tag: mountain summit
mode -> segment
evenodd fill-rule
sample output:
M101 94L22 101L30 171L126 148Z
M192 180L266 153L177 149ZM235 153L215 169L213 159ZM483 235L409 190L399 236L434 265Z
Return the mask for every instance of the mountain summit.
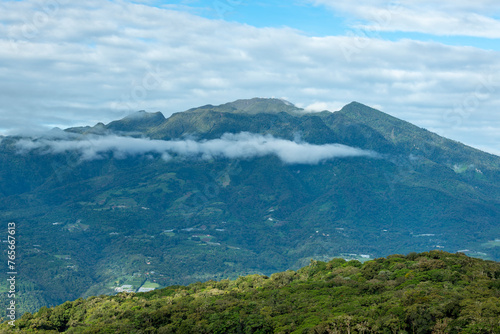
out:
M297 107L285 100L274 98L253 98L251 99L242 99L227 103L218 106L208 105L188 110L188 112L201 112L209 110L221 112L250 114L269 113L278 113L282 112L291 113L298 113L303 112L303 109Z
M148 113L142 110L128 116L120 120L112 122L107 125L107 129L114 131L143 131L160 124L166 120L164 116L161 112Z
M304 109L298 108L291 103L287 101L282 99L270 98L255 98L251 99L247 99L239 100L229 103L222 105L221 107L227 106L235 108L235 112L242 112L251 114L262 113L275 113L284 112L295 113L303 111Z

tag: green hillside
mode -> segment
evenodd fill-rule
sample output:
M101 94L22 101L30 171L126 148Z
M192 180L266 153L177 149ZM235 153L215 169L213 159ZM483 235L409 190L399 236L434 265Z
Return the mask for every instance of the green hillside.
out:
M121 289L137 291L141 288L226 279L251 274L267 275L288 269L298 269L313 259L324 260L336 257L365 260L397 253L419 252L437 249L500 261L500 158L457 143L358 103L351 103L338 112L306 113L287 102L275 99L237 100L220 106L206 106L177 113L166 119L159 113L140 112L112 123L52 132L35 138L4 137L0 143L0 221L17 223L19 275L17 284L19 313L36 311L43 306L53 306L82 297L115 293ZM377 153L371 156L337 157L309 163L287 163L274 153L232 157L216 155L170 153L167 159L160 151L141 151L141 145L176 145L185 149L196 149L209 143L220 148L223 137L243 133L251 139L289 147L304 145L312 151L340 144ZM82 151L66 147L84 147L89 155L105 142L109 150L84 159ZM3 292L7 289L5 281L0 287L0 306L8 302Z
M243 333L313 333L317 334L342 333L500 333L500 263L466 257L464 254L452 254L440 251L431 251L426 253L390 256L362 263L355 260L334 259L328 262L311 261L309 265L296 271L289 270L268 276L250 275L233 280L211 281L183 286L174 286L146 293L121 293L115 296L102 296L68 302L54 308L43 308L34 315L27 313L13 327L6 323L1 326L0 332L47 333L172 333L201 334L218 333L222 334Z

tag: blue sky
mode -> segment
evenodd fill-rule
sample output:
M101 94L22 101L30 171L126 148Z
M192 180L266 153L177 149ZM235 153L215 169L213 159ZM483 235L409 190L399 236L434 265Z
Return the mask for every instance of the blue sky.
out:
M242 98L263 97L282 97L310 112L326 109L333 111L352 101L358 101L447 137L496 154L500 153L500 3L496 0L444 0L437 2L426 0L357 0L303 0L289 1L205 0L162 1L150 0L85 0L77 2L66 0L32 0L10 1L2 0L0 6L0 133L29 133L57 126L62 128L111 121L139 110L162 111L165 116L204 104L220 104Z
M345 15L346 13L307 1L255 1L233 0L181 0L179 1L159 1L155 5L161 7L173 8L193 13L211 19L219 19L241 23L263 28L268 27L288 27L296 29L309 36L320 36L345 35L352 33L363 33L370 37L375 36L384 39L394 41L406 39L437 42L449 45L462 46L469 46L498 51L500 50L500 42L496 39L449 34L441 35L408 31L386 31L376 32L368 30L359 30L358 25L368 22L353 16Z
M190 2L182 1L163 1L159 6L163 5L172 6L177 9L189 11L210 19L221 19L246 24L257 27L273 27L277 28L284 27L288 27L299 30L304 33L311 36L322 36L344 34L349 28L345 19L341 16L336 16L332 11L328 11L320 6L315 6L309 3L289 1L245 1L235 0L231 1L221 0L195 1Z

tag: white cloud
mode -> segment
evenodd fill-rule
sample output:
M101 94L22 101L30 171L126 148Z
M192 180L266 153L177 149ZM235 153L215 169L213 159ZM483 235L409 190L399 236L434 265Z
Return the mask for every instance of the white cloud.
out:
M491 0L467 1L444 0L439 2L424 0L402 0L398 1L364 0L354 2L343 0L310 0L311 3L318 5L325 5L335 10L353 15L355 19L369 22L365 24L359 24L358 27L363 29L369 34L375 34L381 31L391 31L416 32L444 36L452 35L491 38L500 38L500 21L498 17L500 10L500 2Z
M113 121L137 110L161 111L166 115L206 104L219 104L242 98L284 96L291 102L311 109L325 107L336 109L352 101L380 107L383 111L425 127L435 129L465 143L492 142L481 130L483 120L498 129L493 139L500 143L500 93L500 53L469 47L449 46L437 43L406 40L395 42L357 36L308 37L290 28L257 28L246 25L202 18L186 13L124 2L94 1L72 2L60 0L35 1L35 0L0 2L0 89L0 132L17 132L43 125L65 127ZM461 12L473 5L482 7L475 12L485 16L488 8L499 8L495 3L458 1L457 6ZM339 4L346 11L368 12L372 6L365 1L355 6L342 0ZM450 1L433 7L427 0L424 4L431 10L442 12L449 8L452 17L455 12ZM495 77L486 92L476 97L476 89L491 76ZM415 7L416 2L403 2L405 10ZM460 131L463 127L478 129L475 133ZM47 3L59 5L43 9ZM384 9L385 3L374 1Z
M89 160L103 158L107 153L112 152L114 157L120 159L129 156L144 155L148 153L161 154L165 160L170 159L172 154L185 157L200 157L204 159L220 158L245 159L270 155L274 155L280 158L285 164L317 164L323 161L336 158L355 157L378 157L378 153L338 144L315 145L306 143L292 141L249 133L240 133L238 134L225 134L220 139L216 139L203 141L185 140L165 141L142 138L122 137L114 135L99 137L84 137L79 140L55 140L42 138L37 140L21 139L16 144L20 154L24 154L34 151L40 154L58 154L76 150L80 155L82 160Z
M308 112L320 112L326 110L333 112L339 110L343 107L343 103L327 102L315 102L305 107L304 106L304 110Z

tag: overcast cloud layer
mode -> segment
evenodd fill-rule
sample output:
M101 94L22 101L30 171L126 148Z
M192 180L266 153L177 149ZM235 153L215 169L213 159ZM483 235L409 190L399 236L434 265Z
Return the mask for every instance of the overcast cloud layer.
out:
M205 104L219 104L242 98L263 97L282 97L301 107L316 110L328 109L333 111L352 101L361 102L445 136L500 155L500 52L465 46L451 46L434 42L404 38L397 41L382 40L378 32L390 31L494 38L491 43L499 43L498 3L493 1L443 1L436 4L429 1L401 1L394 5L384 1L344 1L314 0L308 1L323 8L352 21L352 29L341 36L313 37L291 28L258 28L238 23L202 18L188 13L119 1L24 0L0 2L0 131L13 133L43 125L65 127L111 121L138 110L161 111L166 115Z
M297 142L249 133L241 133L239 134L225 134L219 139L203 141L186 140L166 141L143 138L122 137L113 135L101 137L86 137L82 140L60 140L40 139L36 141L25 139L20 140L16 143L21 155L35 150L39 154L56 154L74 151L79 153L83 161L103 158L110 152L118 159L131 156L144 155L148 153L161 154L164 160L170 160L172 154L183 157L200 157L204 159L220 158L243 159L273 155L279 157L282 162L289 164L317 164L323 161L335 158L356 157L378 157L378 153L338 144L315 145Z

